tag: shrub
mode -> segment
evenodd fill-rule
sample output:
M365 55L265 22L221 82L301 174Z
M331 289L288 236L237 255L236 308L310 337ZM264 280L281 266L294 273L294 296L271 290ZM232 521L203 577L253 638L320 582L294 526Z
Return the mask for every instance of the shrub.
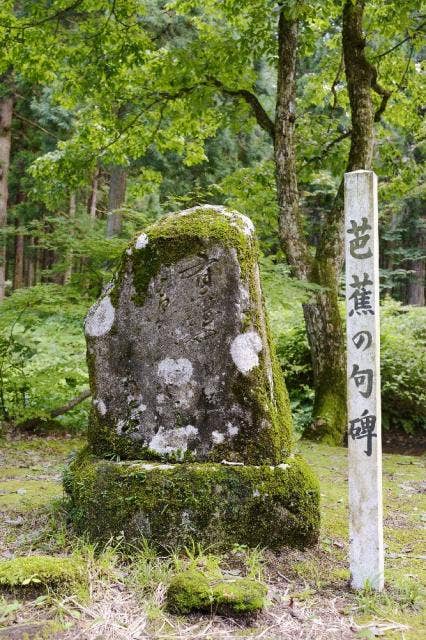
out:
M382 413L384 429L402 427L407 433L419 428L426 428L426 349L426 308L404 306L400 303L388 298L381 304L381 367ZM313 381L309 347L302 318L287 332L277 339L277 352L286 382L292 404L296 430L300 432L309 423L313 400Z
M79 394L89 385L85 360L85 344L82 323L85 312L92 302L70 287L61 287L51 283L17 291L2 302L0 317L0 419L18 423L37 417L49 420L51 410L65 404ZM88 402L77 406L72 412L61 417L61 422L65 428L75 428L87 422Z
M382 386L382 410L384 427L402 427L405 431L410 432L417 428L426 428L426 309L418 307L406 307L388 298L381 307L381 364Z

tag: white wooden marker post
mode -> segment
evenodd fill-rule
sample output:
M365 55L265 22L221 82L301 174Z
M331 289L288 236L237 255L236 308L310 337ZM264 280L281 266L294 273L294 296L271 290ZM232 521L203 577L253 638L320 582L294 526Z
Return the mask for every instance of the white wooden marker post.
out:
M377 177L372 171L360 170L345 174L345 240L346 262L348 430L350 538L350 567L352 588L361 589L367 584L378 591L384 588L384 565L383 542L381 423L379 299Z

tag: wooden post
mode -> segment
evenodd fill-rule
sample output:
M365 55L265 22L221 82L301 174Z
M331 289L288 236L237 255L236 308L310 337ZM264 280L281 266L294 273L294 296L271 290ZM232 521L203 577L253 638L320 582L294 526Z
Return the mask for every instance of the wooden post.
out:
M377 179L373 171L359 170L345 174L345 240L346 264L348 428L350 540L350 557L351 587L360 589L368 585L376 590L384 589L384 573L382 493L381 410L380 385L380 356L378 238Z

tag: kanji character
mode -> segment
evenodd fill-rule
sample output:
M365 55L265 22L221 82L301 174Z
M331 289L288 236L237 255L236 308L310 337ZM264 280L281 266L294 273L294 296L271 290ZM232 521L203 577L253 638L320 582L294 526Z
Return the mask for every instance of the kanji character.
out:
M370 238L370 235L365 232L373 228L368 223L367 217L363 217L362 220L361 225L358 225L355 220L350 220L351 228L347 229L347 233L354 234L354 239L350 240L349 245L349 249L351 256L357 259L364 259L372 256L372 251L369 247L363 254L360 250L364 249Z
M361 387L365 385L365 389L363 392L360 388L360 394L366 398L370 397L372 391L373 377L373 370L371 369L360 370L359 365L355 364L354 363L352 373L350 378L354 380L357 388Z
M367 448L365 452L367 456L371 456L372 452L372 439L378 435L374 432L376 424L376 416L368 414L368 408L362 413L361 417L350 421L349 434L353 440L367 438Z
M354 282L349 285L355 289L355 290L348 300L354 300L354 308L349 312L349 316L353 316L354 312L358 315L365 315L369 314L374 315L374 312L371 306L370 298L372 294L372 291L366 289L367 285L372 285L373 283L369 278L368 274L364 272L363 281L355 273L352 277Z

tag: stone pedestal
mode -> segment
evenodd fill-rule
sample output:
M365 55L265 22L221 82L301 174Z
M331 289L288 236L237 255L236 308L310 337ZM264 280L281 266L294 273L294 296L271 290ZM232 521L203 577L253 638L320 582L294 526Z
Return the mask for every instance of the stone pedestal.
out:
M71 512L77 527L100 539L124 531L128 539L146 538L161 547L188 544L190 539L223 547L235 543L278 547L288 543L302 545L314 542L318 532L318 486L303 461L291 457L292 429L288 398L267 325L262 298L253 225L246 216L217 207L203 206L168 216L138 236L123 255L121 266L113 281L86 317L87 353L93 402L89 431L89 449L69 468L65 486L70 496Z

